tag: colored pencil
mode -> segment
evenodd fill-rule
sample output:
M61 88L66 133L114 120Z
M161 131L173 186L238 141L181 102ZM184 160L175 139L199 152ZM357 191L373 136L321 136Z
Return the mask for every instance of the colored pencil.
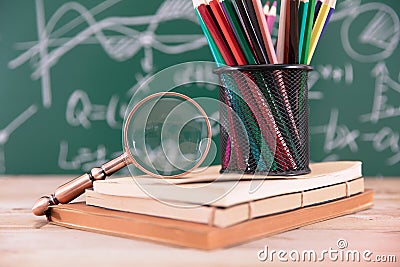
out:
M290 22L291 24L290 16L290 12L291 0L284 0L282 1L286 1L286 7L285 24L285 28L284 47L284 58L283 63L285 64L289 64L289 56L290 50L289 52L290 42L290 33L291 27Z
M274 128L268 126L274 125L273 121L269 122L268 118L269 111L267 106L265 109L260 109L254 106L248 106L249 101L254 102L252 97L249 93L243 94L242 92L243 97L230 97L231 101L240 107L234 110L242 121L248 134L250 149L254 157L262 161L264 165L272 160L272 169L276 170L277 166L273 159L274 158L273 151L275 150L275 146L274 142L265 142L273 139L277 137L273 133L275 132ZM237 87L237 80L243 81L243 77L247 81L248 77L242 74L236 73L232 73L232 75L222 75L221 77L224 83L232 86L228 87L235 92L234 95L240 91L253 92L255 91L252 86L253 82L246 84L245 88ZM261 116L259 120L249 114L258 114L255 116ZM263 129L259 126L262 123L267 126Z
M298 20L298 12L299 0L290 0L290 30L289 41L288 62L290 64L298 64L299 62L299 41Z
M265 19L262 13L262 8L260 0L252 0L254 5L259 23L263 32L263 36L264 40L268 45L266 49L270 58L270 62L273 64L277 64L278 60L277 60L276 56L269 31L268 31ZM277 85L280 91L282 97L284 101L286 110L290 118L292 118L292 113L286 90L283 81L282 75L280 71L276 71L274 74L274 77L277 81ZM278 110L273 101L271 104L277 110ZM294 119L292 125L297 128L295 124ZM269 98L273 99L272 94ZM297 51L297 46L296 49Z
M221 2L221 4L225 13L225 15L231 26L235 34L237 40L241 48L248 63L249 64L255 64L257 63L249 42L248 41L246 37L246 34L239 20L239 18L236 13L233 5L231 1L232 0L225 0Z
M203 19L205 24L208 28L211 35L221 54L226 64L230 66L234 66L238 64L237 63L233 55L225 42L225 40L222 35L217 26L206 5L203 1L194 0L193 2L200 15Z
M267 1L263 8L263 12L267 20L268 20L268 16L270 8L270 3L271 2Z
M217 18L218 22L218 23L222 29L222 31L225 35L230 33L227 31L229 30L223 29L223 24L225 23L222 18L220 11L221 13L221 11L217 6L215 1L210 1L209 3L211 8L213 12L215 17L219 17L217 16L221 17L219 19ZM246 64L246 62L243 62L241 59L237 58L238 56L239 55L234 53L234 57L240 66L241 65ZM238 107L236 106L237 107L233 109L236 110L240 110L244 108L242 106ZM250 13L252 11L247 11L247 13ZM228 43L234 42L232 41L228 41ZM232 97L230 102L234 100ZM241 155L236 155L236 157L239 157ZM253 140L249 140L251 144L251 142ZM235 140L238 140L234 138L232 138ZM240 168L243 168L239 166L237 166ZM228 91L227 94L230 94ZM233 102L230 104L234 104ZM236 152L236 150L233 151ZM254 27L254 22L253 25ZM238 82L237 80L236 83ZM233 128L232 131L234 130ZM233 153L236 154L238 153Z
M199 12L197 8L195 8L195 12L199 20L201 28L206 37L210 49L214 59L218 66L221 66L225 64L225 62L220 52L209 31L207 26L205 25L204 21ZM222 165L227 166L229 162L231 149L230 151L230 141L229 136L227 142L225 149L225 156L224 154Z
M319 39L320 39L324 32L328 24L333 13L335 9L336 1L335 2L331 4L331 8L330 9L326 20Z
M275 120L280 120L279 125L285 127L286 127L278 108L276 105L272 95L265 97L260 91L257 81L259 78L261 83L264 83L263 78L256 75L255 79L249 75L240 75L246 78L246 83L248 90L252 95L250 96L246 91L242 96L247 103L255 103L255 105L251 105L252 111L255 115L258 121L258 124L266 142L271 142L269 136L273 133L275 134L274 138L276 139L276 148L275 152L278 165L282 168L296 169L296 163L289 149L289 147L278 125ZM268 102L268 106L264 104ZM269 92L268 87L266 92ZM272 146L268 143L270 148Z
M317 0L317 1L315 5L314 20L314 24L316 20L320 10L322 3L326 0Z
M255 36L257 36L259 40L260 48L266 58L262 58L265 60L265 63L269 63L268 56L266 49L266 44L264 43L263 34L262 36L261 26L258 21L256 12L252 0L242 0L243 4L243 6L252 25L253 33L254 31Z
M252 83L250 80L249 83L246 83L250 93L253 95L251 99L247 92L241 92L247 103L257 102L255 106L257 115L255 117L265 119L269 118L266 113L265 106L261 109L257 107L263 107L263 102L267 101L271 105L272 111L275 115L275 116L281 120L281 125L284 125L283 117L279 112L278 108L274 102L271 94L269 98L263 100L260 98L265 98L258 95L259 89L253 87L250 83ZM288 146L279 128L275 123L274 119L273 121L267 121L261 125L268 125L272 124L275 125L273 128L276 134L277 142L277 149L279 154L279 158L288 162L282 161L279 163L282 168L287 168L284 166L290 166L290 168L295 168L296 164L294 159L292 156ZM246 24L249 25L250 33L251 35L253 33L256 37L262 35L261 30L253 26L258 26L257 13L252 1L243 2L243 3L241 8L240 3L237 3L239 7L238 11L244 14L246 14L245 18L248 18ZM270 40L270 44L271 57L274 62L276 62L276 57L273 51L272 40ZM267 50L262 43L259 47L255 48L258 50L263 51ZM259 11L258 14L262 13L262 9L260 10L258 4L257 6ZM264 135L268 133L265 131ZM242 7L242 12L240 10ZM262 131L265 129L261 129Z
M246 7L246 3L245 3L241 0L232 0L232 2L238 15L239 15L242 25L246 32L250 43L256 56L256 59L259 64L265 64L268 62L268 58L266 54L266 52L263 48L263 44L261 39L262 37L256 35L256 31L248 13L248 11Z
M267 22L263 13L262 5L260 0L252 0L252 4L254 8L256 14L256 18L258 23L260 27L261 33L264 42L266 53L267 51L268 59L269 63L273 64L277 64L277 59L270 32L269 33Z
M281 0L280 14L276 52L272 42L271 33L273 29L277 2L267 2L263 9L261 0L193 0L196 12L214 58L218 65L226 64L232 66L252 64L309 64L315 52L319 40L327 26L335 8L336 0ZM266 81L266 77L257 72L236 72L220 77L223 84L230 85L225 88L223 100L242 120L249 139L250 154L246 163L238 143L240 136L233 127L230 131L223 161L223 165L227 165L231 157L235 158L236 166L231 167L241 169L258 162L262 168L267 168L266 164L273 158L273 169L279 168L283 170L295 170L301 159L296 144L301 139L296 125L297 115L293 113L291 105L296 105L296 99L289 99L283 72L278 69L269 74L274 79L272 85ZM228 108L227 117L230 125L235 125L233 115ZM272 152L276 141L275 158ZM262 149L266 143L269 150ZM302 94L303 86L298 93ZM272 92L277 89L279 94Z
M223 59L227 64L232 66L236 65L236 61L228 48L225 43L221 33L216 25L216 23L212 15L211 8L209 11L209 5L208 8L203 0L193 0L194 7L198 12L203 20L204 23L209 30L211 37L214 41ZM245 168L245 164L243 155L239 149L240 149L235 143L232 150L231 147L231 143L228 141L226 150L225 157L229 157L233 153L236 159L238 165L237 167L241 169ZM234 125L234 120L229 108L227 114L230 125ZM235 129L231 129L232 139L237 141L236 133ZM225 97L226 106L232 107L233 105Z
M243 5L251 21L255 31L258 36L261 36L261 25L259 25L257 18L257 16L254 4L252 0L243 0L241 1L245 4ZM262 41L262 38L261 39Z
M257 146L263 143L262 138L260 140L260 133L255 132L255 127L253 126L258 124L252 116L243 116L242 110L246 114L252 114L248 106L240 101L240 98L232 97L230 99L231 104L236 107L234 109L239 117L243 119L244 125L248 134L249 143L252 157L256 157L252 160L256 160L259 164L260 168L265 168L266 166L265 161L271 162L271 157L273 157L270 146L266 151L265 149L261 150ZM233 29L237 29L238 31L242 31L239 23L235 13L233 5L228 0L220 2L222 9L225 13L226 17ZM246 48L245 51L250 52L248 56L251 64L255 64L255 60L253 56L246 40L244 34L241 35L243 44ZM276 169L276 164L277 163L273 162L272 169ZM231 81L233 82L228 82L228 84L237 84L237 81ZM226 95L233 94L227 91L226 90ZM240 40L240 36L236 39Z
M336 0L327 0L326 2L322 3L321 8L318 14L317 19L314 25L312 32L310 45L310 49L308 57L307 64L310 64L312 58L319 40L322 33L322 31L326 22L331 9L334 9L336 2Z
M272 94L270 93L268 87L265 93L268 94L267 101L271 109L275 119L279 121L279 126L275 124L275 128L277 139L277 150L287 162L280 162L281 167L288 166L295 169L296 163L289 149L289 144L286 142L282 131L285 132L285 136L290 140L290 132L286 126L287 123L296 126L292 114L288 97L285 87L282 81L282 76L280 72L274 74L274 77L277 81L282 100L285 106L286 112L288 114L281 114ZM253 0L247 0L244 4L244 8L253 25L259 26L261 28L255 28L256 36L265 37L265 43L269 44L268 50L266 46L261 48L269 51L271 56L270 63L277 64L276 54L274 52L272 41L268 29L264 30L265 26L267 26L263 21L264 16L262 16L262 7L260 2ZM266 83L263 78L257 76L256 79L260 81L262 87ZM255 95L254 100L258 100L259 96ZM256 104L262 106L262 102ZM293 123L290 123L291 118ZM294 146L291 147L295 150ZM297 134L297 128L295 130ZM280 127L284 128L281 130Z
M299 62L301 62L301 58L304 40L305 34L306 25L307 17L308 10L309 0L300 0L299 9Z
M286 112L280 112L276 102L268 87L263 94L267 94L266 98L269 105L275 117L275 119L281 122L278 128L282 128L281 132L286 134L289 144L295 153L296 149L293 143L291 134L286 125L291 125L295 133L294 135L299 139L298 131L290 104L289 99L284 83L281 71L274 71L274 79L276 80L276 84L279 90L284 107ZM271 56L270 63L277 64L277 59L274 50L270 34L267 28L267 25L263 14L261 2L260 0L251 0L253 5L257 18L259 24L262 32L262 36L265 38L264 43L270 44L266 48ZM283 144L286 151L287 145L285 139L284 138L279 142ZM285 153L287 158L292 158L291 153L288 149ZM260 76L261 79L261 83L265 85L265 81Z
M277 10L277 1L274 1L271 7L270 7L267 19L268 28L270 33L272 34L272 33L274 26Z
M278 63L281 64L285 63L284 62L285 44L286 21L286 9L287 1L285 0L281 0L279 23L276 52Z
M300 64L307 64L310 46L311 36L313 25L314 18L315 2L317 0L309 0L306 25L303 43L302 52L301 57Z
M243 65L247 64L247 61L241 49L231 28L226 18L222 9L219 1L217 0L213 0L209 1L209 0L207 2L210 7L218 25L221 30L223 36L224 36L229 48L232 52L234 58L239 65Z
M233 153L236 157L239 164L243 163L243 155L241 155L239 151L238 153L238 148L236 144L236 148L234 145L233 149ZM238 107L239 106L234 107L231 105L235 105L234 101L235 97L231 97L227 104L230 104L234 109L235 110L240 110L244 108L242 106ZM247 101L252 101L252 99L261 100L257 95L253 96L253 98L249 99L250 95L248 97L246 92L242 92ZM258 108L258 117L264 118L265 117L265 113L261 113L265 110L259 110ZM267 136L265 136L269 132L262 129L260 130L263 132L263 136L268 140L271 139ZM228 117L231 122L230 124L233 125L233 120L232 116L229 111L228 113ZM236 133L231 128L233 140L237 140L235 136L236 136ZM256 91L254 89L250 88L250 92L254 95ZM237 62L241 64L246 64L235 58ZM265 125L271 123L266 121L266 122L262 124ZM242 167L244 166L236 166L240 169L244 168ZM226 94L231 94L230 92L226 91ZM278 130L277 135L279 132L279 136L281 136L280 132ZM237 82L236 80L234 84L238 84L238 80ZM263 151L262 155L264 155L266 151ZM281 145L282 147L286 147L286 145ZM258 104L262 105L262 102L258 103ZM252 140L249 140L251 145ZM284 155L281 155L282 158L284 158ZM280 141L284 143L284 140ZM209 3L212 5L212 2ZM224 23L221 21L220 19L221 23ZM244 88L240 88L238 89L242 89ZM215 7L214 10L216 10Z
M200 23L200 25L209 45L210 50L215 61L219 66L225 64L225 62L216 44L213 39L198 10L199 9L195 9L195 11Z

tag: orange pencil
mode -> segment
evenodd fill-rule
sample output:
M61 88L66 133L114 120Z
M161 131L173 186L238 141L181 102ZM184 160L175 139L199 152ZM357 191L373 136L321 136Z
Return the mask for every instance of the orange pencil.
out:
M243 65L247 64L246 58L245 57L242 51L230 26L228 21L227 21L222 9L222 8L218 0L210 0L212 1L207 1L211 9L221 31L227 42L229 47L230 48L235 59L239 65Z
M221 54L224 59L226 64L230 66L234 66L238 64L237 63L231 51L226 44L224 38L216 25L212 16L207 8L206 4L202 1L198 1L194 0L193 2L195 6L198 10L205 23L209 30L211 35L215 42Z

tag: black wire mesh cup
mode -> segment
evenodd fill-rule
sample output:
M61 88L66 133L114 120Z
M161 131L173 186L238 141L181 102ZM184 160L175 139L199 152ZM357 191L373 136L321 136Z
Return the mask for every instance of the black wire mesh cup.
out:
M308 73L313 68L307 65L245 65L247 66L224 67L216 69L215 73L219 75L220 85L219 91L220 109L220 139L222 172L231 172L289 176L309 173L309 142L308 119Z

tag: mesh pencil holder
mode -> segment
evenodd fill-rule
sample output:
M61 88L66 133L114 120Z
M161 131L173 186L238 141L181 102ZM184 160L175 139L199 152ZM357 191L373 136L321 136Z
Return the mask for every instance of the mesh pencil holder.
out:
M218 68L214 72L219 75L220 85L219 91L220 109L220 136L222 172L231 172L276 175L297 175L309 173L309 143L308 120L308 73L313 68L306 65L246 65L248 66L224 67Z

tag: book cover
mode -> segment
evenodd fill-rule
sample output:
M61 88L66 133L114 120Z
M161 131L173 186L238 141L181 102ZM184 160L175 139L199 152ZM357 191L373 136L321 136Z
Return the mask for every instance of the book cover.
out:
M231 246L263 237L286 231L320 221L367 209L372 206L373 196L372 190L366 190L365 192L341 199L277 214L258 218L243 222L229 227L223 228L179 220L170 219L127 212L117 211L85 205L85 203L77 203L52 206L48 215L48 220L54 224L70 228L130 238L137 238L165 244L208 250Z
M346 182L358 178L362 177L361 162L355 161L339 161L335 162L329 162L315 163L310 165L311 173L306 175L286 177L255 176L254 180L249 176L243 176L236 174L219 174L219 166L213 166L203 173L201 172L193 174L191 177L180 179L156 179L143 177L134 179L130 177L104 180L104 181L94 181L94 191L98 193L110 195L144 198L151 196L157 199L189 203L222 207L226 207L279 195L303 191Z
M350 196L364 191L363 177L354 180L343 183L315 189L276 196L240 204L229 207L201 206L186 208L181 207L180 203L164 203L152 198L140 198L110 195L98 193L91 190L86 190L86 204L99 207L121 211L131 212L148 215L188 221L200 223L218 227L226 227L248 220L259 217L286 211Z

